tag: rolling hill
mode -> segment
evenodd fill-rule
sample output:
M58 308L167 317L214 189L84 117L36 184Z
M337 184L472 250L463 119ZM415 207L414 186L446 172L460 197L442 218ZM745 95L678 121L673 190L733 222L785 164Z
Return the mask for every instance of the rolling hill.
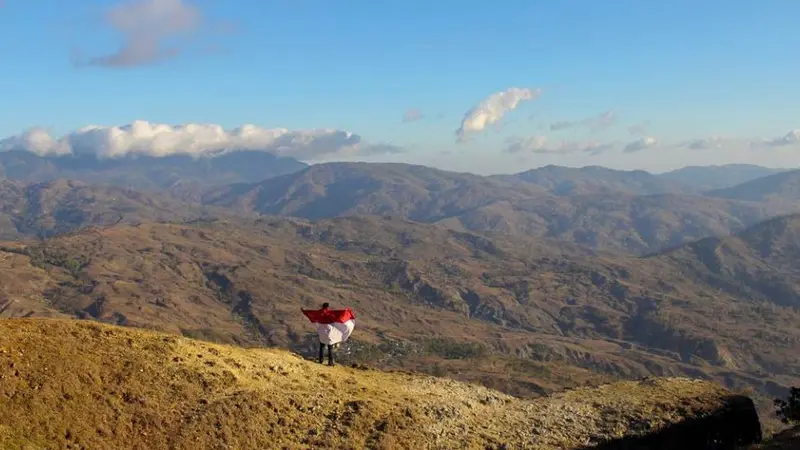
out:
M345 351L346 360L369 363L380 367L424 370L486 385L517 395L542 394L565 386L652 375L694 376L717 380L733 388L751 387L768 396L782 395L800 374L800 313L777 298L754 303L750 297L686 275L685 259L593 256L581 248L535 239L496 239L398 219L352 217L316 222L268 217L251 223L146 224L87 230L34 243L6 243L0 255L0 315L7 317L41 316L85 318L243 345L275 345L307 354L314 353L314 336L298 309L326 302L354 307L360 322L357 336ZM727 309L736 313L719 317Z
M656 175L661 179L668 180L705 191L723 189L764 177L783 172L788 169L769 168L761 166L745 164L728 164L724 165L704 166L689 166Z
M520 187L476 175L444 171L421 166L402 164L332 163L315 165L296 173L273 178L256 184L239 184L220 189L205 196L202 202L232 208L241 211L255 211L263 214L291 216L314 219L361 214L394 215L418 221L430 222L455 215L467 210L490 204L500 199L508 200L521 199L541 194L545 191L535 186Z
M549 192L555 195L615 194L646 195L672 193L690 193L694 191L691 186L672 180L667 177L660 177L641 170L626 171L597 166L588 166L577 168L550 165L508 176L496 176L492 178L507 181L519 181L543 187Z
M559 196L548 193L546 187L528 183L512 182L401 164L359 164L338 163L316 165L299 172L269 179L257 184L241 184L215 190L202 198L204 203L243 212L317 219L364 214L392 215L422 222L437 223L457 229L483 233L549 237L598 249L642 254L656 251L708 236L729 234L773 216L800 211L800 204L792 203L777 204L740 201L683 194L631 195L625 193Z
M134 186L171 204L169 209L179 212L171 220L181 220L185 215L181 211L198 209L194 203L204 203L219 215L246 214L293 216L311 220L366 214L390 215L495 236L507 234L553 238L599 250L643 254L655 252L708 236L727 235L774 216L800 212L800 201L791 196L791 171L747 183L737 195L736 187L703 195L688 193L693 189L642 171L617 171L600 167L568 168L551 166L511 176L484 177L404 164L338 163L307 166L260 152L233 152L210 158L193 159L186 156L158 158L147 157L100 160L93 157L43 157L21 152L0 153L0 161L10 179L47 179L59 175L97 183L121 187ZM38 227L16 227L20 219L4 219L6 238L43 231ZM152 206L127 204L127 215L163 219L166 213L153 214ZM781 194L757 195L750 183L774 184L786 185ZM184 201L186 205L164 198L165 193ZM20 202L7 196L5 202L15 205ZM110 223L102 218L89 224ZM737 170L738 165L717 170ZM53 230L70 230L76 227L61 227ZM108 211L109 220L116 213Z
M25 151L0 151L0 175L12 180L36 183L67 179L93 184L106 184L142 190L165 190L181 197L195 198L207 187L243 182L256 182L275 176L302 170L307 165L291 158L277 157L267 152L253 151L236 151L224 152L215 156L195 158L187 155L156 157L142 155L114 158L98 158L93 155L41 156Z
M0 239L14 239L32 236L44 237L72 231L91 226L106 226L120 223L127 224L164 221L188 221L198 219L212 214L212 208L188 204L167 196L155 194L146 194L133 190L113 186L91 185L75 181L61 180L39 183L25 183L0 179ZM216 210L213 214L224 214Z
M672 261L682 268L686 275L716 287L723 291L731 292L754 301L770 302L800 310L800 263L800 214L775 218L753 226L733 236L721 238L711 237L663 254L656 257Z
M25 319L0 321L0 446L4 448L239 449L286 448L442 449L457 448L482 449L532 448L538 450L600 448L696 448L712 441L715 449L728 449L760 441L761 432L752 401L711 383L671 378L612 384L592 389L577 389L534 400L517 399L482 387L406 373L385 373L362 367L324 367L283 351L262 349L245 350L156 333L85 322Z
M800 199L800 170L791 170L756 179L734 186L725 189L715 190L708 193L709 196L732 199L764 202L769 201L776 203L797 203Z

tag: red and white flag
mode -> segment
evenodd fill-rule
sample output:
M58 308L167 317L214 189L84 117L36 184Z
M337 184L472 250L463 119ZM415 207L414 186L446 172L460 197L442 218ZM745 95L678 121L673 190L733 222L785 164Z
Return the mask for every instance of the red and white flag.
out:
M344 342L350 337L355 326L355 317L351 309L347 308L342 310L333 310L325 308L318 310L302 310L303 313L311 322L316 324L320 342L326 344L336 344Z

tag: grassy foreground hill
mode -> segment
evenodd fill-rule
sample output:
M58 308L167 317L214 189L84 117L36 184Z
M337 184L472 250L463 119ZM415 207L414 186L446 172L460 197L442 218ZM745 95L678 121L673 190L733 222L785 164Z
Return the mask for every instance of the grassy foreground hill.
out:
M621 448L621 442L639 439L639 445L671 444L662 448L733 448L734 444L749 444L760 439L760 427L751 402L714 384L686 379L652 379L563 392L535 400L521 400L482 387L407 373L386 373L365 368L325 367L284 351L268 349L243 349L195 341L171 335L82 321L31 319L7 319L0 322L0 447L17 449L85 448L144 449L212 449L323 448L350 449L509 449L576 449L601 444L608 448Z

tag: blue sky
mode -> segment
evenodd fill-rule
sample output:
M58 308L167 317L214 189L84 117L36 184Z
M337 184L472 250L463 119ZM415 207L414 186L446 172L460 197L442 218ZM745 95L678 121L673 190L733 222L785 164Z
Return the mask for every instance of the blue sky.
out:
M219 0L139 0L153 5L170 2L198 13L203 19L190 27L194 35L179 42L163 30L161 45L173 43L183 51L174 57L123 67L109 67L102 64L75 64L76 58L85 62L117 52L125 42L106 14L124 2L116 0L6 0L0 10L0 92L4 106L0 111L0 137L16 135L32 127L45 126L56 138L89 124L116 126L139 120L168 124L201 123L233 128L246 124L294 130L329 128L351 131L367 142L405 148L403 153L347 154L357 159L405 161L476 172L505 172L546 164L580 165L599 164L622 168L664 169L687 164L750 162L777 165L798 165L800 149L789 133L800 127L800 57L800 32L796 25L800 2L788 0L752 1L625 0L499 1L431 1ZM534 99L521 101L467 143L456 143L455 133L466 113L491 95L512 88L542 89ZM408 109L420 110L424 118L406 124L400 120ZM639 151L624 152L625 145L651 137ZM689 149L687 143L712 138L716 144ZM578 122L584 124L552 131L555 122ZM609 111L614 119L602 125L592 120ZM777 142L785 136L787 145L752 145L756 142ZM521 144L516 152L505 151L514 142ZM647 124L631 134L629 126ZM124 24L136 29L135 17ZM609 150L589 152L606 144Z

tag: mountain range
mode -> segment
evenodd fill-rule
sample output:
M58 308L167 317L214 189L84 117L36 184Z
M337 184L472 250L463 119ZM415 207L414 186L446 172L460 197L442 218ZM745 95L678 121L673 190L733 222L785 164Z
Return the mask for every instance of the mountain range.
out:
M689 376L715 380L733 389L751 389L762 407L800 381L800 285L795 280L800 271L800 171L734 165L684 169L662 175L597 167L571 168L549 166L512 175L481 176L406 164L350 163L306 164L257 152L232 152L205 158L174 157L95 160L88 157L43 157L17 152L0 153L0 268L0 316L87 319L245 346L280 346L310 357L316 344L299 309L323 302L351 306L358 312L358 334L343 350L344 360L385 369L415 370L481 384L514 395L537 396L569 387L649 376Z
M324 301L353 307L359 314L359 336L350 350L354 358L384 367L429 368L432 356L440 368L458 378L529 395L585 381L653 375L699 376L776 395L797 381L800 370L800 322L794 253L800 251L794 236L800 226L800 218L794 216L765 223L723 240L720 246L740 249L739 256L727 259L728 267L748 267L751 278L743 277L744 270L708 270L706 253L694 250L706 241L645 258L596 256L582 248L539 239L494 239L405 220L365 216L314 222L283 218L182 224L146 224L86 230L27 244L10 242L3 244L0 299L7 298L2 315L16 317L39 315L93 319L243 345L275 345L313 353L313 343L298 307L312 307ZM775 258L768 274L746 257L763 251L769 245L781 245L783 258ZM477 361L471 366L462 366L464 358Z
M199 205L181 201L169 195L152 192L146 192L110 185L89 184L77 181L59 179L51 182L30 183L0 179L0 239L16 239L30 236L43 237L69 232L91 226L109 226L117 224L133 224L146 222L189 221L212 215L216 217L225 216L223 212Z
M167 191L180 196L190 197L197 191L207 187L240 182L256 182L274 176L301 170L308 165L291 158L278 157L266 152L256 151L233 150L200 157L185 155L174 155L159 157L143 155L109 158L101 158L91 155L40 156L26 151L12 151L0 152L0 179L4 177L13 180L37 183L65 179L95 184L109 184L134 189Z
M332 163L309 166L288 158L278 158L264 152L244 151L199 158L185 156L102 159L86 156L43 157L23 152L0 152L0 165L7 179L39 185L61 179L134 189L168 202L167 196L190 204L224 208L238 213L295 216L312 220L362 214L384 214L490 235L507 234L555 238L606 251L619 251L638 254L650 253L712 235L727 235L776 215L800 212L800 199L792 187L800 178L800 172L739 165L695 167L658 175L640 171L623 171L594 166L575 168L549 166L512 175L486 177L403 164ZM700 187L716 179L725 179L730 183L744 180L744 184L708 191ZM188 206L172 205L178 221ZM107 208L100 217L115 217L119 213ZM73 225L58 229L74 229L82 224L79 214ZM151 211L142 217L165 216Z
M728 234L773 216L800 211L800 204L794 201L778 202L759 202L684 193L630 194L634 187L622 188L629 176L627 172L618 175L615 189L607 188L604 193L552 194L551 183L526 182L526 177L513 180L481 177L401 164L364 164L338 163L311 166L299 172L271 178L259 183L234 185L210 191L201 198L204 203L244 212L318 219L363 214L381 214L398 216L421 222L436 223L457 229L485 233L522 235L555 238L590 246L599 250L623 251L641 254L655 251L711 235ZM611 177L609 169L592 168L589 173L601 172L604 180ZM583 186L600 184L597 176L587 176ZM641 178L656 178L643 172L636 175L636 186L641 186ZM571 169L557 172L573 176L581 172Z

